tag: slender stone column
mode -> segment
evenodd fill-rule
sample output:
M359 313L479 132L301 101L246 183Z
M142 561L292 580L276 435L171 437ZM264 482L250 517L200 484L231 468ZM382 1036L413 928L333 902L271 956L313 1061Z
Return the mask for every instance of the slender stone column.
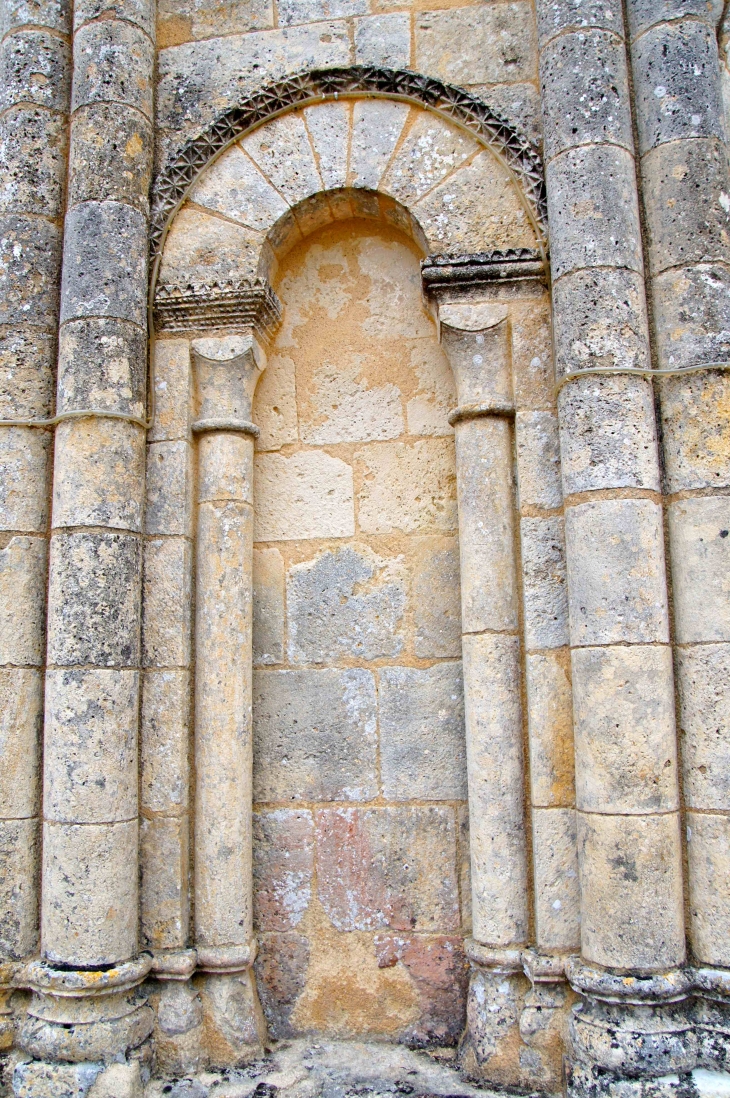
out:
M41 937L42 961L31 967L30 978L35 994L21 1032L21 1046L37 1059L16 1069L16 1087L42 1096L50 1086L78 1085L78 1064L122 1058L147 1038L153 1017L136 990L150 967L150 956L138 957L138 735L144 447L148 193L152 156L151 136L154 0L113 5L77 0L74 12L74 60L68 206L65 225L57 397L57 412L84 414L63 421L56 432L50 563L44 749L44 815Z
M730 912L726 898L730 889L730 671L730 479L729 374L711 370L659 381L673 594L687 836L689 939L694 960L704 966L730 968ZM721 75L713 13L706 5L669 0L659 5L627 0L654 324L656 364L666 371L730 358L730 180L723 114ZM709 1066L726 1066L730 1059L730 1025L708 1004L703 1025L701 1059ZM724 999L728 973L703 974L700 981L707 995Z
M195 936L208 1061L217 1067L240 1063L260 1053L265 1031L252 970L256 950L253 934L252 825L252 642L253 454L256 429L250 421L254 387L265 365L264 351L252 328L245 335L193 340L192 347L198 414L192 430L199 435L196 570L195 762L196 768L195 839Z
M651 382L626 376L580 377L582 368L648 367L648 329L622 9L615 5L582 5L576 0L538 0L538 17L553 282L554 336L558 379L565 380L559 398L562 473L565 504L581 897L581 957L567 966L571 984L584 997L572 1020L573 1057L569 1081L573 1093L608 1091L622 1076L659 1076L691 1065L691 1040L681 1006L660 1004L686 996L686 982L679 968L685 958L673 675L669 633L659 468Z

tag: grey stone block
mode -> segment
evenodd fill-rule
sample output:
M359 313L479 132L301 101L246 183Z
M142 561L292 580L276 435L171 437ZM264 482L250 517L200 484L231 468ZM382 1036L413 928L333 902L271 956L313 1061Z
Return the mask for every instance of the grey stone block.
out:
M277 6L280 24L285 26L294 24L318 22L327 19L340 18L365 14L368 10L368 0L277 0Z
M140 737L141 773L140 784L140 798L143 809L170 816L183 814L188 806L189 784L189 752L190 676L188 670L146 670L143 677Z
M74 114L71 126L68 203L70 207L82 202L113 200L133 206L146 216L148 212L152 162L153 137L151 123L136 110L124 104L112 103L96 103L77 110ZM114 135L113 140L99 138L99 134Z
M63 117L38 107L22 105L11 109L0 117L0 210L9 213L30 213L56 219L62 215L67 149L67 126Z
M192 499L193 465L194 456L191 445L186 441L151 443L147 448L147 461L145 527L147 533L153 535L167 535L190 536L191 532L193 506Z
M377 795L376 762L376 691L372 674L364 669L323 670L259 671L254 672L254 800L261 802L277 801L368 800Z
M662 444L666 490L672 493L689 489L720 488L730 487L730 467L727 460L730 431L727 409L730 405L730 376L728 372L708 371L686 376L663 378L658 383L663 434Z
M618 36L623 38L623 12L615 5L607 5L601 0L549 0L538 0L536 5L537 15L538 38L541 48L549 41L560 33L575 29L601 28L612 32Z
M562 491L560 471L560 449L557 417L553 411L517 411L515 423L519 504L521 508L532 507L548 510L560 507L562 503Z
M701 810L726 812L730 810L730 647L726 642L677 648L677 682L679 697L679 719L684 780L683 791L687 807Z
M626 6L628 25L632 38L637 37L654 25L685 18L702 20L714 27L718 24L722 11L721 0L629 0Z
M127 533L79 533L57 534L52 540L49 598L48 663L66 666L90 664L100 666L137 666L139 662L139 610L141 567L141 546L138 538Z
M576 814L572 808L539 808L532 811L533 835L533 852L535 879L536 936L538 948L544 950L576 951L580 945L580 895L578 871Z
M58 274L61 256L61 232L58 226L44 220L11 214L0 217L0 324L37 327L52 331L58 323Z
M135 324L113 317L87 317L70 321L62 326L59 335L57 406L59 411L89 408L119 412L143 418L145 413L147 341L145 331Z
M71 80L71 50L68 42L44 30L23 29L6 38L0 46L0 110L19 103L34 104L67 113Z
M74 73L72 95L72 112L89 103L102 102L124 103L141 111L148 119L152 119L153 105L152 79L154 66L154 48L148 36L136 27L126 22L105 19L84 26L76 33L74 41Z
M406 593L402 561L380 558L368 550L347 547L333 551L328 550L312 560L293 566L287 578L287 608L289 631L289 658L294 663L322 663L348 656L370 660L381 657L395 657L402 651Z
M730 928L727 903L722 902L730 885L730 820L726 815L689 812L687 816L687 848L689 891L689 936L694 956L701 963L726 967L730 958L728 939Z
M43 629L45 617L45 580L47 572L47 544L44 538L17 536L11 539L5 549L0 550L0 665L39 666L43 661Z
M48 513L47 498L47 478L51 448L51 433L20 427L3 429L0 434L0 530L45 533Z
M98 526L140 532L142 528L144 504L144 479L145 451L143 430L137 425L114 419L91 417L68 420L58 426L55 439L55 468L53 488L53 527L91 527Z
M459 548L456 539L434 538L420 538L414 543L412 602L415 631L414 643L416 655L422 658L447 657L461 657L461 616Z
M722 264L703 265L667 271L654 279L654 312L659 363L662 367L680 367L716 361L726 361L730 356L730 271Z
M537 146L542 145L543 129L543 121L540 92L533 83L510 83L495 85L471 85L468 90L478 98L486 103L520 133Z
M91 316L111 316L135 323L142 328L146 326L147 268L147 236L145 219L140 212L125 204L108 201L83 203L68 212L65 225L63 276L61 291L61 322Z
M726 496L686 498L670 505L668 515L672 565L676 639L679 644L710 641L730 641L730 499Z
M109 19L114 18L134 24L143 30L153 41L155 36L155 4L147 0L75 0L73 7L74 31L80 29L85 23L101 18Z
M4 761L0 774L0 818L30 818L38 814L40 805L40 779L41 735L43 719L43 688L41 671L36 669L4 668L0 670L0 755Z
M14 959L26 958L38 949L38 916L39 900L37 887L40 857L39 824L37 819L0 820L0 951L3 957Z
M314 821L312 812L305 809L280 809L255 813L253 819L254 921L258 931L273 932L293 930L301 923L312 897L314 861Z
M549 160L564 150L587 144L608 143L620 145L633 152L633 140L625 46L613 33L592 28L561 35L543 48L540 60L541 81L543 94L543 109L550 122L545 131L545 157Z
M359 65L373 65L399 69L408 67L410 62L411 42L410 14L405 11L401 12L382 13L355 20L355 63Z
M23 418L45 418L51 414L54 390L53 368L56 356L56 343L55 334L28 327L15 327L0 331L0 418L6 419Z
M467 795L466 754L462 668L460 662L437 664L427 669L403 667L383 667L379 673L379 715L381 767L384 797L389 800L464 800Z
M144 573L143 664L147 667L186 667L190 661L191 610L192 600L192 554L190 542L178 536L147 540L144 552Z
M140 929L143 942L154 949L184 949L188 941L189 925L189 824L187 819L156 817L140 820Z
M567 644L569 639L568 618L568 596L566 580L564 525L562 516L553 516L546 518L522 518L520 526L522 559L525 644L528 650L557 648Z
M547 164L546 174L552 250L551 263L554 278L587 267L620 267L642 272L642 259L638 204L634 161L630 153L618 147L598 145L569 151L558 156Z
M11 31L27 24L50 29L65 34L70 32L72 0L7 0L0 14L0 37L3 37Z
M477 5L416 13L414 21L415 49L415 69L437 76L459 85L534 80L536 55L534 15L529 4L518 1L481 8Z
M284 620L285 608L284 585L284 563L280 552L275 547L253 551L253 661L255 666L284 663Z

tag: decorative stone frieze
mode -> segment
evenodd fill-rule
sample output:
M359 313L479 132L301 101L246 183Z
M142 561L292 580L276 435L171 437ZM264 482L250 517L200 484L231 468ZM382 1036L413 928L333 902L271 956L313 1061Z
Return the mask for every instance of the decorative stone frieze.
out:
M178 287L158 283L155 295L155 325L159 332L191 332L221 328L256 327L265 341L280 322L281 306L274 292L264 279L219 284Z

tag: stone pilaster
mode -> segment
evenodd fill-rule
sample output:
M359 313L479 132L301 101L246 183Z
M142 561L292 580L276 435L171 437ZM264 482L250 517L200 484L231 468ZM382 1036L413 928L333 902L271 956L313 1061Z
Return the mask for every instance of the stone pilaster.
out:
M730 885L730 787L727 764L730 759L730 592L727 579L730 562L730 433L727 420L730 373L710 370L659 380L669 542L673 584L675 636L687 842L689 939L693 959L701 966L730 968L730 916L726 899ZM703 5L669 0L659 6L633 0L627 3L654 329L656 366L669 371L730 358L730 180L723 113L721 73L713 12ZM729 1028L722 1005L728 974L704 972L699 975L700 1061L705 1067L726 1067L730 1059Z
M72 110L67 213L65 223L56 411L66 417L56 431L50 563L44 749L44 807L41 962L32 975L33 999L20 1035L21 1046L35 1059L18 1070L17 1086L41 1095L74 1071L68 1063L96 1064L122 1058L147 1038L153 1015L138 993L152 958L138 954L138 720L140 685L140 616L144 479L148 190L152 157L151 118L155 3L105 4L77 0L74 11ZM139 1072L138 1062L129 1065L130 1078Z
M674 694L665 569L660 476L651 382L630 376L579 376L588 367L647 369L649 365L649 340L624 29L620 7L539 0L538 18L553 282L553 308L556 367L560 382L559 417L567 550L581 902L581 958L567 970L573 987L584 999L573 1014L570 1087L575 1094L608 1091L622 1076L650 1077L685 1068L688 1061L676 1004L688 993L683 976L672 977L685 960ZM639 996L632 992L634 981L654 973L679 986L668 1015L663 991L650 981Z

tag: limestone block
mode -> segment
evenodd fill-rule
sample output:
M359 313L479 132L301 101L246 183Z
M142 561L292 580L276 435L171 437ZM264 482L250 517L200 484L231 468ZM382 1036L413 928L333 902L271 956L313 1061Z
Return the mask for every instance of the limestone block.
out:
M520 533L522 560L522 580L525 646L529 649L541 649L558 648L569 643L568 600L566 573L564 525L561 515L547 518L522 518L520 525Z
M689 878L689 934L693 954L700 963L724 966L728 965L728 910L724 901L730 881L730 820L727 816L689 812L687 816L687 851Z
M456 443L462 612L462 630L469 633L488 628L502 631L517 629L518 617L514 548L515 524L512 477L512 441L509 421L499 417L482 417L458 423Z
M412 120L382 181L381 188L407 206L413 204L465 161L480 150L479 144L469 135L449 124L439 117L425 110L412 112Z
M148 36L154 40L155 30L154 6L147 0L77 0L74 4L74 30L93 20L113 17L133 24L145 31Z
M4 36L16 28L29 24L39 27L44 27L64 33L68 33L70 12L68 3L64 0L10 0L3 8L2 18L0 16L0 35Z
M136 819L129 822L100 825L45 823L43 835L43 866L44 900L41 919L41 931L44 957L50 961L76 966L92 967L126 960L137 953L138 891L137 843L138 825Z
M676 656L684 798L688 807L703 810L730 810L730 680L730 647L726 644L709 644L678 648Z
M380 557L365 547L348 546L333 551L327 550L316 557L291 566L287 578L288 657L291 663L328 663L348 657L367 660L397 656L403 651L407 587L405 568L402 558Z
M285 608L284 585L284 561L278 549L271 548L253 550L253 662L255 666L283 663L284 658L284 612Z
M612 814L666 812L678 809L678 785L672 664L671 649L667 646L616 646L604 648L575 649L572 654L576 784L576 806L585 812L598 812Z
M45 587L47 571L47 547L45 539L16 536L11 539L5 549L0 549L0 664L41 666L44 658L43 628L45 617Z
M141 769L140 796L142 809L154 813L163 813L169 816L180 814L187 810L189 791L189 732L190 686L189 672L185 670L148 671L143 676L140 740Z
M484 9L473 6L417 13L415 20L415 68L458 85L528 80L536 77L536 49L534 16L528 4L519 0L505 5L491 5Z
M515 188L507 174L490 151L485 150L460 168L415 204L412 212L422 227L432 252L450 252L487 251L509 247L536 247L535 237ZM485 11L509 10L504 4Z
M207 169L192 189L190 198L195 204L217 212L252 229L267 232L289 208L288 204L247 155L235 146Z
M413 569L412 608L415 630L415 654L420 658L461 657L461 616L459 551L456 539L446 538L414 538L411 560Z
M71 105L73 113L86 104L101 102L114 102L134 107L151 120L153 112L152 76L154 65L154 47L147 34L126 21L105 19L84 26L76 31L74 39L74 70Z
M136 818L138 805L137 736L138 732L139 676L137 671L94 670L49 670L46 675L44 740L44 818L55 823L84 824L116 823Z
M527 879L524 826L522 729L520 687L520 647L518 638L494 633L463 637L463 656L470 822L473 934L478 941L496 946L505 946L524 941L527 931L526 889Z
M320 451L303 451L288 458L278 454L259 454L255 462L254 496L256 500L255 537L256 541L275 541L308 538L349 537L354 535L354 513L352 468L342 460Z
M581 924L581 953L586 962L621 969L640 969L648 972L661 971L682 964L685 956L679 820L676 812L654 816L622 816L578 813L578 846L582 903Z
M544 111L550 121L545 134L545 156L548 161L566 149L592 144L609 143L633 151L633 140L625 45L614 33L602 29L592 28L564 34L545 45L541 53L540 64Z
M643 276L637 272L621 269L600 268L592 270L579 270L566 275L553 284L556 367L557 377L591 366L650 369L648 323Z
M354 103L348 179L352 185L376 190L404 127L410 109L407 104L392 101L361 99Z
M203 1066L201 1045L203 1012L201 1000L192 982L170 980L162 983L158 1002L156 1006L157 1026L153 1037L155 1044L157 1072L162 1075L175 1075L186 1074L198 1070Z
M548 510L558 508L562 505L561 472L561 460L557 417L553 411L524 411L517 413L515 423L519 503L521 508L534 507Z
M0 670L0 756L4 762L0 774L0 818L28 818L38 814L39 807L39 776L41 733L43 707L41 673L34 669L9 668Z
M0 324L19 325L31 325L51 330L56 327L58 314L58 288L57 283L61 252L61 234L58 226L42 219L7 214L0 216Z
M456 930L460 924L456 872L454 810L445 806L412 806L407 807L363 808L332 807L315 812L318 895L324 909L336 930L370 930L383 928L419 932Z
M59 334L59 351L57 405L58 411L79 410L86 408L115 411L143 418L145 414L146 396L146 369L147 347L146 333L136 325L113 317L103 318L88 317L63 324Z
M717 41L714 28L703 22L686 19L672 24L662 24L648 31L632 44L632 62L637 101L636 116L640 149L642 153L662 143L685 138L712 137L724 140L723 112L718 67Z
M439 663L427 669L403 667L382 667L379 673L379 715L381 768L384 798L394 801L423 800L465 800L467 796L466 765L466 745L464 723L464 698L461 662Z
M355 20L355 64L360 65L372 65L397 69L408 68L410 61L411 41L410 15L405 12L382 13Z
M576 951L580 945L580 897L577 852L576 814L572 808L535 808L532 813L534 874L535 878L536 936L537 947L542 950Z
M594 145L567 151L549 162L546 169L550 220L553 227L551 265L554 279L589 266L623 267L640 273L642 266L641 244L634 161L630 153L616 146Z
M146 324L147 268L147 246L145 218L140 212L125 204L110 201L82 203L68 212L65 224L63 278L61 289L61 322L87 316L111 316L130 321L143 328Z
M416 935L377 933L374 939L378 966L384 975L389 971L394 975L404 969L418 992L418 1017L404 1028L399 1035L399 1040L412 1048L427 1047L438 1042L443 1045L458 1041L464 1031L468 966L464 955L463 940L459 936L441 935L426 938Z
M297 441L298 436L295 378L295 365L292 359L283 354L274 353L268 356L267 366L256 388L252 408L252 420L259 427L260 433L255 445L257 451L278 450L284 444Z
M512 341L512 381L515 406L519 409L552 408L554 404L555 371L553 359L551 303L547 293L537 298L528 299L523 302L515 301L510 305L510 322Z
M19 106L4 113L0 119L0 164L2 168L2 179L0 183L0 211L14 213L31 213L58 219L62 214L63 193L68 140L65 120L41 108L30 106Z
M284 115L246 137L241 144L246 153L252 158L265 176L291 205L324 188L316 164L312 147L301 113L296 112Z
M0 416L5 419L20 418L44 418L50 415L54 388L52 366L55 359L55 336L32 328L0 331Z
M190 629L192 566L192 554L190 542L182 538L169 537L149 540L145 543L143 597L144 606L143 627L143 662L145 667L186 667L190 661Z
M600 0L590 0L577 6L574 0L552 0L547 4L539 4L537 11L538 34L541 47L562 31L577 27L586 28L597 27L613 31L617 36L624 37L623 14L615 10L615 6L608 7Z
M137 666L139 661L139 605L141 570L141 547L138 537L119 533L77 533L57 534L52 540L48 603L48 662L62 666L90 664L98 666Z
M664 272L653 280L655 321L658 357L661 367L681 367L708 362L727 360L730 349L730 277L724 264L705 264L692 267Z
M346 361L338 360L336 364L325 363L313 376L308 400L309 408L301 415L299 431L303 442L315 445L325 445L342 442L364 442L397 438L404 430L400 388L391 382L373 386L371 378L364 376L362 356L355 353L346 354Z
M668 510L669 531L671 548L676 640L680 643L730 640L730 573L727 568L730 549L727 540L730 527L730 500L723 496L690 498L672 504Z
M35 953L38 947L38 879L40 854L39 847L39 828L37 819L10 819L0 821L0 920L0 952L5 958L20 959Z
M613 499L585 503L566 510L566 539L571 640L574 645L589 645L619 643L668 643L667 604L661 507L648 499Z
M117 1063L106 1066L96 1077L88 1093L88 1098L143 1098L143 1089L139 1062L134 1060L129 1063Z
M153 139L151 123L135 109L125 104L99 102L79 109L74 113L71 129L69 164L69 207L88 200L113 200L129 204L146 215L148 211L152 161ZM114 132L114 141L109 141L107 135Z
M295 1036L296 1031L290 1022L290 1016L304 987L310 956L309 942L306 937L294 932L263 934L259 939L255 969L258 990L270 1035L276 1039Z
M190 444L186 441L152 443L147 448L145 526L147 534L190 536L192 520L193 453Z
M273 26L273 0L203 0L192 5L192 35L194 39L206 38L220 33L222 29L228 32L245 32ZM172 8L179 10L179 3Z
M398 530L407 533L449 533L456 528L456 483L453 443L451 439L423 439L413 443L393 442L370 447L355 452L355 459L359 482L359 526L365 533L388 533Z
M265 239L261 232L237 225L190 206L185 206L177 214L166 240L160 271L160 281L171 285L184 286L190 282L208 284L224 281L256 278L259 274L260 258Z
M103 1065L99 1062L81 1063L48 1063L36 1060L20 1060L13 1071L13 1094L21 1098L86 1098L94 1081L103 1069Z
M512 394L509 355L510 336L507 305L499 304L478 303L443 305L439 310L440 340L453 371L456 383L459 405L482 404L512 405Z
M46 30L25 28L5 38L0 49L0 110L18 103L31 103L61 112L67 111L70 88L70 47L67 41Z
M609 488L634 487L660 491L660 481L652 383L647 380L623 376L576 378L563 388L559 397L561 463L564 495Z
M349 104L342 102L326 102L304 110L304 119L313 148L316 162L326 189L330 190L345 186L347 179L347 166L351 111Z
M528 983L522 972L507 973L474 966L470 974L469 989L467 1001L467 1035L462 1052L464 1070L472 1077L481 1077L493 1086L515 1089L528 1083L523 1073L525 1057L515 1055L515 1048L521 1053L519 1029Z
M255 813L253 822L254 862L254 923L258 931L268 932L292 930L299 925L309 905L312 895L314 860L314 821L311 811L282 808Z
M99 526L138 532L142 529L144 501L145 441L144 430L138 425L118 420L95 417L69 420L58 425L55 435L55 451L53 493L53 527Z
M526 658L526 679L530 760L530 799L533 806L554 807L571 807L575 804L572 701L569 655L565 649L547 652L528 654Z
M154 351L155 421L148 435L148 441L172 440L190 437L191 387L190 349L188 341L182 339L156 340Z
M0 529L10 531L45 532L47 520L47 484L48 466L51 438L50 433L26 428L6 428L0 431L0 468L2 472L0 479Z
M323 19L344 17L363 14L368 10L367 0L276 0L280 23L285 26L293 24L315 22Z
M341 670L330 668L319 670L256 671L254 675L254 800L259 802L340 800L351 801L369 800L377 795L376 760L376 692L372 672L357 668Z
M720 10L717 0L682 0L681 7L677 6L677 0L633 0L627 9L628 25L633 39L654 25L675 19L679 16L685 18L695 16L707 23L720 24Z
M188 886L188 839L189 825L187 817L157 818L142 819L140 825L140 931L144 944L154 949L173 948L184 948L188 941L189 919Z
M489 104L493 111L508 122L519 134L525 137L538 147L542 144L543 134L543 124L540 93L533 83L514 83L510 82L496 85L470 85L468 90L480 100Z
M261 1059L263 1051L262 1045L266 1035L251 968L231 975L208 973L201 973L194 984L199 992L203 1010L203 1047L210 1067L223 1067L242 1064Z
M458 836L458 870L461 901L462 929L465 934L472 934L472 910L471 897L472 893L469 830L469 804L458 806L456 812Z
M660 404L663 430L662 442L666 487L669 492L698 488L725 488L730 486L728 455L730 451L730 427L725 410L730 392L730 377L726 372L710 371L688 376L662 379L659 383Z

